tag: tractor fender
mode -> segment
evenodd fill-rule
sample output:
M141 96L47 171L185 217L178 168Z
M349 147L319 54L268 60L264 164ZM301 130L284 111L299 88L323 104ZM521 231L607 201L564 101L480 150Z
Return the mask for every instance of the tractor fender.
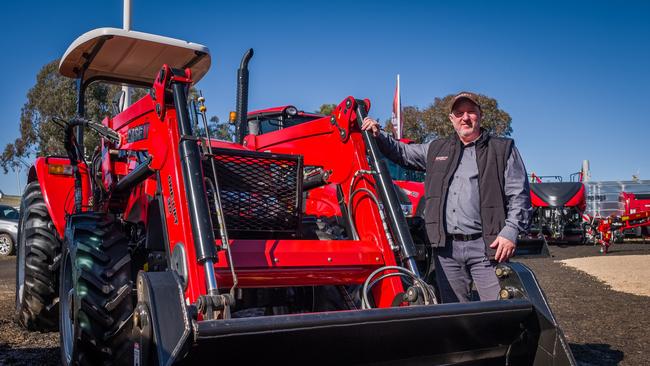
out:
M74 177L72 173L72 167L68 158L60 157L39 157L30 169L28 177L28 183L37 180L40 185L45 204L59 237L63 238L66 224L66 216L74 212ZM83 162L78 165L82 180L82 206L89 206L90 192L87 167Z

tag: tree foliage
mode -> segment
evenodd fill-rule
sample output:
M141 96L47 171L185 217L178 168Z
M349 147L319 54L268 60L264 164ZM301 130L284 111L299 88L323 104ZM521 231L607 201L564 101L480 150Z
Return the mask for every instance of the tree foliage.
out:
M318 110L314 112L325 115L330 115L337 106L336 104L322 104Z
M235 141L235 126L228 122L221 122L217 116L212 116L209 120L207 124L208 129L210 138L214 138L214 139L232 142ZM198 128L195 129L195 136L205 137L205 127L201 124L199 124Z
M36 156L55 155L65 155L65 150L63 144L63 129L53 122L53 117L68 120L76 115L76 85L75 80L61 76L58 72L59 60L55 60L43 66L36 77L36 84L27 92L27 100L21 109L20 122L20 136L12 143L6 145L0 158L0 164L6 173L22 164L26 164L25 160ZM104 84L94 83L89 86L86 93L86 117L95 120L101 120L109 110L111 98L120 88ZM84 143L87 152L92 152L99 142L98 136L90 131L86 131Z
M76 116L77 95L76 80L62 76L58 71L59 60L54 60L41 68L36 77L36 84L27 92L26 101L21 109L20 122L20 136L13 142L6 145L0 157L0 165L6 174L9 169L15 169L37 156L59 155L66 156L63 141L64 130L54 122L52 118L59 118L67 121ZM121 93L121 86L103 83L92 83L86 88L85 99L85 117L91 120L100 121L109 114L115 114L119 111L118 106ZM86 129L84 135L84 146L86 155L91 155L99 143L99 137L93 132ZM131 102L140 99L149 91L144 88L132 88ZM195 88L190 88L190 97L196 97L198 94Z

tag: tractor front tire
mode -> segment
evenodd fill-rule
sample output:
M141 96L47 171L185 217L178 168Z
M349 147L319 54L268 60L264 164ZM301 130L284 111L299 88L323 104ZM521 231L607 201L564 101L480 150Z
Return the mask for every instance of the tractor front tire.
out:
M130 340L134 299L132 294L133 282L129 241L122 231L120 224L112 215L100 213L83 213L71 216L67 226L65 238L66 244L63 252L60 277L60 345L63 364L98 365L119 365L133 362L132 345Z
M19 219L16 266L16 286L15 317L17 322L28 330L45 332L57 330L58 314L58 270L62 245L44 200L38 180L27 184L21 200Z

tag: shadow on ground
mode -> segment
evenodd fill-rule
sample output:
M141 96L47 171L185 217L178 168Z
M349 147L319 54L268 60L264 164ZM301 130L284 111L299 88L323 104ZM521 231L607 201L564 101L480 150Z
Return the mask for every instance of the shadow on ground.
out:
M570 343L570 347L573 354L579 365L585 366L596 365L608 366L611 365L618 365L624 359L624 352L616 349L612 349L611 345L607 344L596 344L592 343L580 344Z

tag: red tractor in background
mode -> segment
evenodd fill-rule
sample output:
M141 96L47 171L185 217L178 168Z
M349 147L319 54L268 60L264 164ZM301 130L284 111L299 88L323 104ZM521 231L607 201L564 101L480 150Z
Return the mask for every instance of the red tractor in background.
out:
M316 113L305 112L292 105L283 106L270 108L248 112L247 125L251 135L261 135L271 133L310 122L322 119L329 120L330 116ZM401 206L404 213L407 218L415 216L424 192L424 173L405 169L384 158L383 159L387 163L389 172L395 184ZM323 188L331 194L322 195L317 201L322 201L323 207L331 207L335 210L337 206L333 186ZM408 139L399 140L406 143L413 143L413 141ZM307 209L309 213L310 208L308 205ZM309 194L314 195L315 191Z
M37 158L21 203L16 282L16 318L26 329L43 331L59 329L62 364L101 364L168 365L180 362L214 362L222 357L244 364L274 363L293 364L457 364L576 365L567 343L532 272L520 263L505 263L496 268L502 289L498 300L463 304L437 304L434 288L424 280L414 244L392 182L372 137L358 128L371 103L346 97L328 119L316 120L261 136L246 132L249 52L243 57L238 74L237 109L238 143L216 141L207 136L197 137L192 128L198 118L207 126L202 98L191 103L188 89L208 72L211 60L206 46L155 35L103 27L80 36L66 51L58 68L61 74L78 80L78 117L59 122L64 130L67 156ZM150 92L125 110L100 122L83 119L86 87L95 80L150 88ZM307 207L310 193L328 185L336 191L337 207ZM84 131L90 129L102 136L99 148L89 157L83 149ZM197 102L202 113L192 113Z
M583 214L586 208L585 189L581 174L574 174L570 177L579 176L579 182L562 182L561 176L538 176L533 173L531 177L531 201L534 208L531 233L539 233L545 236L548 241L557 242L585 243L585 226L583 222ZM551 178L553 182L543 181Z
M621 192L619 196L619 206L621 215L632 215L644 211L650 211L650 194L646 193L641 193Z

